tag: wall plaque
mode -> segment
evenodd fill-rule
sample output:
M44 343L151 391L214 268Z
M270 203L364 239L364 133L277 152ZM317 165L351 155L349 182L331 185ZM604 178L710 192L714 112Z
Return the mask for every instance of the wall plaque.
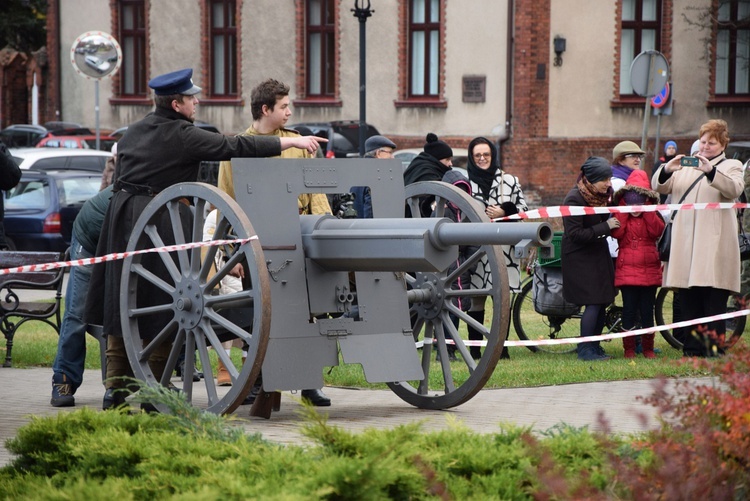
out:
M462 98L463 102L472 103L481 103L486 101L486 76L463 76L462 83Z

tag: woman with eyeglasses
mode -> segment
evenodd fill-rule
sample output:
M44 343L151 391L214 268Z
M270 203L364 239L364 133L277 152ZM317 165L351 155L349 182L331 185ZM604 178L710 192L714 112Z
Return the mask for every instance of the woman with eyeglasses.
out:
M642 170L645 152L640 149L637 144L632 141L622 141L616 145L613 149L612 180L611 178L613 192L616 192L625 185L630 174L635 170Z
M515 214L528 209L518 178L503 171L500 167L496 148L492 142L483 137L477 137L470 142L468 149L468 158L467 169L474 197L485 205L486 214L491 220ZM512 246L503 246L510 290L512 292L520 292L521 274L519 263L514 260ZM491 286L491 276L485 260L480 262L472 279L472 287L481 288ZM474 298L469 315L479 322L483 324L484 314L485 298ZM468 332L470 340L481 340L483 335L469 326ZM472 346L469 351L476 360L481 357L481 348ZM503 358L509 358L507 348L503 350Z

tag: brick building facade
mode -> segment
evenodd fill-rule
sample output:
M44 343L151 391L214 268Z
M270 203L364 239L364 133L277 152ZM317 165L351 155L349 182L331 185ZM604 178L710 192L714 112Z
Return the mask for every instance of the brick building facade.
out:
M727 119L733 140L750 139L750 95L741 90L728 97L717 92L716 28L705 30L686 20L698 9L714 12L723 0L580 0L542 0L534 2L483 0L438 0L429 3L440 11L436 84L440 92L427 99L414 98L409 88L409 0L381 0L367 23L368 121L403 148L423 146L426 132L434 132L455 147L465 147L473 137L484 135L500 144L502 166L519 178L531 203L558 204L575 182L580 164L591 154L610 158L613 146L624 139L640 143L645 100L628 92L623 78L623 29L631 29L625 10L655 7L658 15L658 50L667 58L675 91L673 113L661 120L661 144L673 138L684 152L696 137L699 126L709 118ZM71 40L83 31L100 30L118 35L122 5L140 5L147 42L143 56L146 76L192 65L197 83L203 87L199 117L229 134L243 131L250 121L249 91L262 78L273 77L291 84L295 122L358 119L359 80L358 21L351 15L352 1L330 0L334 42L330 77L336 82L330 96L313 96L308 88L309 64L305 35L309 3L304 0L240 0L217 2L233 6L238 50L236 92L218 96L211 79L210 12L208 0L193 0L179 3L129 0L50 0L48 10L48 57L36 70L42 77L44 98L40 107L40 121L65 120L93 124L91 105L92 83L77 79L67 60ZM126 93L121 74L101 82L102 129L114 129L138 119L152 109L149 95L136 96ZM0 69L5 76L0 114L2 125L30 121L19 116L17 106L25 97L12 94L7 84L8 68ZM472 103L462 99L461 80L474 74L486 78L485 102ZM650 119L647 168L653 163L656 119ZM565 53L554 54L554 38L568 39ZM180 15L180 25L160 21ZM77 13L87 11L85 20Z

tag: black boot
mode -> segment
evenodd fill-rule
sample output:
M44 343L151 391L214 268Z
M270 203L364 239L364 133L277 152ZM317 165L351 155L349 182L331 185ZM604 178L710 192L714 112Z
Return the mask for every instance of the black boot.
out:
M252 405L255 401L257 397L261 390L262 384L262 372L256 380L250 392L240 405Z
M331 401L321 390L317 389L305 389L307 390L302 390L301 395L302 399L309 401L313 406L327 407L331 405Z
M122 406L126 405L127 390L120 388L108 388L105 392L103 400L102 409L105 410L115 409Z
M577 345L577 359L583 361L605 361L611 358L600 346L599 342L585 342Z
M178 364L175 370L176 375L183 381L185 380L185 360ZM194 367L193 372L192 380L195 382L199 381L204 375Z
M467 324L468 336L469 340L474 341L479 341L483 340L483 335L477 330L470 325ZM483 324L485 311L483 310L479 311L469 311L468 314L471 318L475 320L481 324ZM477 360L481 358L481 347L477 346L470 346L469 351L473 359Z

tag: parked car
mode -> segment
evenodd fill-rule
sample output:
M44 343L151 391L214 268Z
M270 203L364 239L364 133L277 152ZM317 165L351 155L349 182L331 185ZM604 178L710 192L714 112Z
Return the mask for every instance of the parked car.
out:
M49 122L45 122L44 125L45 128L50 131L63 130L77 129L81 129L84 127L80 124L72 122L58 121L51 121Z
M42 126L27 124L11 125L0 131L0 140L9 148L32 147L36 145L40 140L48 135L49 130Z
M750 141L738 141L736 142L730 142L726 149L726 157L732 159L738 159L744 164L750 160Z
M214 125L204 122L196 120L193 125L209 131L218 133L220 132ZM124 126L117 129L109 135L113 137L117 140L119 140L128 128L128 126Z
M7 242L11 249L27 251L64 251L70 244L73 223L83 204L100 190L101 175L90 171L66 170L53 170L47 171L25 170L17 186L6 193L4 202L5 210L4 224Z
M296 130L296 127L303 126L309 128L315 136L326 138L328 142L325 146L325 154L326 158L345 158L352 154L356 155L359 151L359 121L334 121L328 122L299 123L288 127ZM366 138L380 133L374 126L367 124Z
M401 160L403 165L404 170L408 167L412 160L424 150L421 148L410 148L408 149L403 149L394 151L394 158ZM454 167L466 168L468 161L468 150L464 148L452 148L454 155L452 158L452 163Z
M101 174L106 164L107 159L112 156L112 152L89 149L43 148L21 148L15 149L11 148L10 152L21 169L50 170L67 170L72 169L92 171Z
M65 135L63 136L51 135L42 139L35 147L41 148L43 147L54 148L83 149L96 149L96 135ZM107 135L99 135L100 144L99 149L103 151L111 151L112 147L118 141L115 137Z

